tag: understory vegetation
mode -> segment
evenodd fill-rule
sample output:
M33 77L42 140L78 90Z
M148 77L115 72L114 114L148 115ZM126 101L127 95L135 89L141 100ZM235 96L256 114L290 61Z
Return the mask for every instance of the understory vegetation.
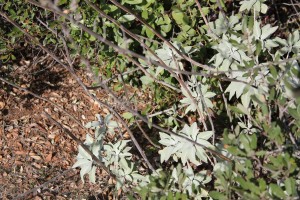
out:
M111 176L116 198L145 199L298 199L300 184L300 70L299 66L300 54L300 43L299 22L285 23L275 20L274 16L285 15L274 10L274 6L281 6L286 1L250 0L233 1L225 0L60 0L55 1L39 0L0 0L0 60L2 65L8 66L20 58L20 49L30 52L42 50L70 73L89 97L103 108L109 110L109 114L98 113L94 120L86 123L83 128L87 129L86 140L78 143L78 155L73 167L79 167L82 180L97 184L98 177L96 171L100 169L107 172ZM12 77L1 74L0 79L4 88L8 88L9 80L18 85L18 77ZM75 68L83 68L92 85L90 85L75 73ZM100 99L93 93L98 90L106 91L107 98ZM294 3L292 12L299 17L300 10L299 3ZM131 137L123 138L124 132Z

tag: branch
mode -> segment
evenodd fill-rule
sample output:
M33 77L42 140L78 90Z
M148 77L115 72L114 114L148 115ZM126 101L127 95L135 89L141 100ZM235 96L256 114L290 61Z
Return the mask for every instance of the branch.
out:
M53 106L59 109L64 113L67 115L79 125L84 129L85 129L85 128L79 120L78 120L72 115L65 110L60 106L52 101L45 98L37 94L32 92L25 88L19 86L5 79L0 77L0 80L20 90L30 94L31 95L46 102L47 102Z
M118 2L115 0L110 0L111 2L124 11L134 16L134 17L148 28L159 38L164 42L166 43L166 45L176 52L176 53L189 62L194 65L202 68L209 71L213 70L214 69L210 66L199 63L181 52L172 44L167 40L150 25L144 20L143 19L128 8L122 5Z
M26 192L21 194L14 198L12 199L15 200L30 199L36 196L37 192L40 190L42 190L48 188L49 184L56 181L61 177L66 175L68 173L74 170L75 169L71 168L66 170L65 171L58 175L54 177L48 181L40 185L35 187L30 190L26 191Z
M99 100L92 95L81 81L76 74L72 73L68 67L57 57L50 51L37 41L34 37L29 34L24 30L17 24L2 12L0 12L0 15L4 16L7 20L15 26L28 37L36 44L45 51L55 60L69 71L73 75L76 80L81 86L89 97L90 97L98 103L98 104L103 105L109 109L121 122L123 124L130 135L131 136L133 136L132 132L131 131L118 113L111 107L107 104ZM193 144L198 146L225 160L231 162L231 159L214 150L213 150L186 137L161 127L161 126L154 124L152 124L153 127L159 130L169 134L174 135L192 143ZM129 107L122 101L117 98L114 94L107 86L102 84L103 89L104 89L110 93L116 102L132 113L134 115L139 118L143 121L148 124L149 120L145 117L135 110L134 110ZM143 151L139 151L144 159L145 155ZM135 137L132 137L134 143L136 144L138 142L133 138ZM31 2L33 0L27 0Z
M144 159L150 169L154 172L156 171L146 156L144 152L135 138L132 132L129 128L125 122L121 117L118 112L115 111L112 107L107 104L105 106L110 109L123 125L127 130L128 134L130 135L131 139L141 155ZM90 94L86 87L82 82L78 76L74 73L73 64L72 64L68 48L64 39L64 38L61 37L61 38L63 42L66 53L67 62L69 63L70 68L68 68L71 74L75 77L77 81L85 90L89 96L101 105L104 102L99 101L94 95ZM90 66L89 67L90 69Z
M115 177L115 175L111 173L107 167L89 150L88 146L87 146L80 140L75 136L73 135L71 131L64 127L58 122L54 119L53 119L45 110L43 114L53 123L65 132L70 137L79 145L91 156L93 161L99 166L107 172L110 176Z
M32 40L33 43L37 45L46 52L56 61L60 64L71 73L71 74L79 84L84 90L87 95L94 100L100 105L107 107L120 121L124 127L125 127L133 142L139 151L141 155L145 160L152 171L155 172L155 170L148 160L145 154L138 143L133 134L119 114L118 112L117 112L110 106L108 104L101 101L96 98L95 97L95 96L90 93L86 87L82 82L79 77L75 74L73 70L71 69L66 65L56 56L48 49L42 45L39 41L24 30L15 22L11 19L4 13L0 11L0 15L2 15L6 20L12 24Z
M214 39L218 39L218 37L212 30L206 17L198 0L195 0L198 7L201 15L205 23L208 28L208 30L211 34L212 32L212 35L216 38Z

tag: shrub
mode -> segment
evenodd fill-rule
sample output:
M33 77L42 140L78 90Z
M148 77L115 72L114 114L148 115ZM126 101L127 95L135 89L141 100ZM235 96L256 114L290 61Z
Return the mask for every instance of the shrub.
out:
M299 129L300 125L299 88L299 56L300 42L299 29L288 33L286 38L277 37L278 27L262 22L262 17L268 10L268 2L264 0L257 1L247 0L239 2L240 7L232 10L232 14L227 16L225 1L212 1L200 2L192 0L166 1L140 0L104 1L74 1L60 0L57 5L41 1L41 5L32 1L24 4L20 1L11 2L2 0L1 16L5 13L50 50L53 43L63 49L66 42L71 58L81 57L81 66L93 72L95 85L107 91L126 112L122 112L123 121L117 112L112 112L118 120L113 121L108 115L102 124L99 120L87 123L86 127L95 129L94 136L87 134L85 143L90 149L111 171L117 177L116 189L122 189L125 194L133 188L142 199L199 199L203 198L222 199L297 199L299 187ZM140 150L136 140L121 140L117 138L109 142L105 140L107 131L115 135L119 126L124 126L124 120L133 125L138 119L146 122L150 128L154 128L156 134L147 139L160 142L160 149L146 149L147 145L141 147L151 155L160 155L160 163L154 166L154 171L145 173L138 170L141 163L133 160L133 143ZM89 175L90 181L96 182L95 173L96 169L90 155L80 147L77 161L73 167L80 167L82 180L85 174ZM24 36L15 29L3 29L7 38L1 40L0 45L6 43L10 44ZM141 98L134 94L131 99L126 87L132 87L144 97L149 96L150 101L140 108L136 104ZM116 92L121 92L128 98L122 99ZM150 170L154 159L147 162ZM53 31L62 36L57 38ZM6 50L6 54L11 54L11 50ZM147 159L141 150L142 158ZM18 12L26 13L21 17ZM215 9L220 11L217 16Z

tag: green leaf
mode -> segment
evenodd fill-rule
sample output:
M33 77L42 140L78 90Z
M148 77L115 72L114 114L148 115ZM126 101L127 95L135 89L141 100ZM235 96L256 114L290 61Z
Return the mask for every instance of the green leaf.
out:
M232 153L234 155L239 155L246 156L246 154L237 147L235 146L230 146L227 148L228 152Z
M251 185L248 183L252 183L247 181L246 181L241 177L236 177L236 181L240 184L242 188L246 190L250 189Z
M135 16L130 14L126 14L122 16L118 19L119 22L124 23L132 21L135 19Z
M250 114L247 109L248 108L245 108L242 104L238 104L237 107L239 110L243 112L243 114L250 115Z
M140 4L144 1L142 0L123 0L124 3L133 5Z
M260 157L260 156L264 156L266 153L266 151L258 151L257 150L256 155Z
M241 1L240 4L241 4L240 8L240 12L245 11L243 10L247 10L250 11L252 7L256 1L254 0L247 0L249 1L245 0L243 1Z
M166 25L162 25L160 26L162 31L165 33L166 33L170 32L172 28L172 24L168 24Z
M143 19L148 19L149 14L147 10L143 10L141 16Z
M266 186L266 181L263 179L261 178L258 180L259 184L260 191L266 191L267 185Z
M159 153L161 156L161 162L167 161L171 156L177 161L177 157L181 159L183 166L189 161L195 164L195 165L199 165L201 161L207 162L207 156L204 149L201 147L193 145L188 141L184 139L177 136L171 135L166 134L160 131L160 139L159 143L167 147L159 151ZM192 140L204 146L210 148L214 147L207 141L212 135L212 131L202 132L199 133L199 129L195 121L191 126L185 125L183 129L179 133L179 134Z
M295 196L297 195L297 191L296 182L294 178L287 178L285 181L285 188L287 193L291 196Z
M209 14L210 8L211 7L203 7L202 10L204 15L205 15Z
M133 117L132 113L128 112L124 112L126 113L122 113L124 114L122 115L125 119L129 119Z
M245 114L245 113L235 106L229 106L230 110L234 112L234 113L241 114Z
M267 25L263 27L261 31L262 31L261 34L262 32L261 36L261 40L264 40L270 37L270 35L272 35L278 28L278 26L274 27L271 27L268 23Z
M172 16L174 20L175 20L178 25L188 25L188 19L185 13L180 10L176 8L172 11Z
M265 4L261 4L260 8L260 12L264 14L266 14L268 9L268 6Z
M91 161L86 159L84 159L80 158L82 159L77 159L77 162L71 167L74 168L86 165L91 164Z
M96 166L93 166L91 170L88 174L89 174L89 178L90 182L95 184L96 182L96 175L95 177L96 171Z
M251 138L250 143L251 150L252 148L253 150L257 148L257 138L256 134L253 134L249 136Z
M154 82L152 78L148 76L143 76L139 79L142 81L143 85L147 85Z
M283 191L280 186L279 186L275 184L270 184L271 193L277 197L284 199L285 197L285 195Z
M209 196L214 199L221 199L219 200L227 199L226 195L225 195L222 193L215 191L213 191L209 193Z
M97 39L93 36L91 34L89 40L92 42L96 40Z
M243 135L239 135L241 136L239 137L241 142L245 149L248 153L251 151L250 144L250 137L248 135L242 134Z
M255 51L257 56L259 56L262 50L262 45L261 41L257 41L256 44L256 51Z
M288 108L288 113L293 117L296 119L300 119L300 115L298 111L297 110L292 108Z
M146 33L147 37L151 38L150 39L154 38L155 35L153 31L147 27L145 26L144 25L144 29Z
M260 22L259 22L255 20L254 22L253 31L255 38L255 39L259 40L261 36L261 33Z
M67 0L59 0L57 5L60 6L67 3Z
M100 126L100 122L98 121L91 121L93 122L89 122L84 126L87 128L94 128Z

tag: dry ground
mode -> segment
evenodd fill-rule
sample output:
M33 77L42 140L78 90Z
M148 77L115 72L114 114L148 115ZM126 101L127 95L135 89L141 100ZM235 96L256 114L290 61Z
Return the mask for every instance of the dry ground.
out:
M104 171L97 185L92 185L88 183L84 184L80 181L79 170L69 170L74 163L77 153L77 144L68 137L64 132L54 125L49 122L41 113L46 110L52 117L70 129L73 133L78 138L84 141L87 130L83 130L80 126L58 108L45 101L38 99L6 84L0 84L0 193L0 199L12 199L18 197L21 199L27 199L31 198L38 199L108 199L110 195L111 189L108 183L110 181ZM95 119L95 114L107 114L108 110L102 109L85 95L82 90L65 70L58 66L54 66L46 68L38 64L33 66L29 64L30 62L23 61L17 65L7 66L0 68L0 74L4 78L9 79L35 93L56 103L79 120L83 124ZM95 94L102 99L109 98L102 91ZM30 192L30 190L43 184L46 186ZM83 75L82 70L77 70L78 75ZM102 173L99 169L98 174ZM60 175L64 172L64 176ZM49 185L46 181L50 181Z
M0 199L13 199L17 197L21 199L110 199L112 191L111 182L105 173L98 170L100 180L94 185L87 183L83 184L80 179L79 170L70 169L75 162L77 151L77 144L73 141L61 130L52 124L41 113L47 111L55 119L70 129L83 142L87 131L83 129L61 110L46 102L27 94L0 81ZM89 99L78 85L61 66L54 66L49 62L39 62L22 60L22 62L6 67L0 66L0 76L26 88L35 93L56 103L79 120L83 124L95 119L95 114L107 114L108 110L100 109L97 104ZM287 28L299 27L299 6L289 5L282 0L274 1L263 21L277 26L279 21L280 28L277 32L278 36L285 37ZM96 96L102 100L110 100L103 91L97 91ZM139 102L141 107L152 101L148 99ZM82 70L77 70L77 74L84 78ZM85 83L91 83L86 78ZM234 8L228 7L229 11Z

